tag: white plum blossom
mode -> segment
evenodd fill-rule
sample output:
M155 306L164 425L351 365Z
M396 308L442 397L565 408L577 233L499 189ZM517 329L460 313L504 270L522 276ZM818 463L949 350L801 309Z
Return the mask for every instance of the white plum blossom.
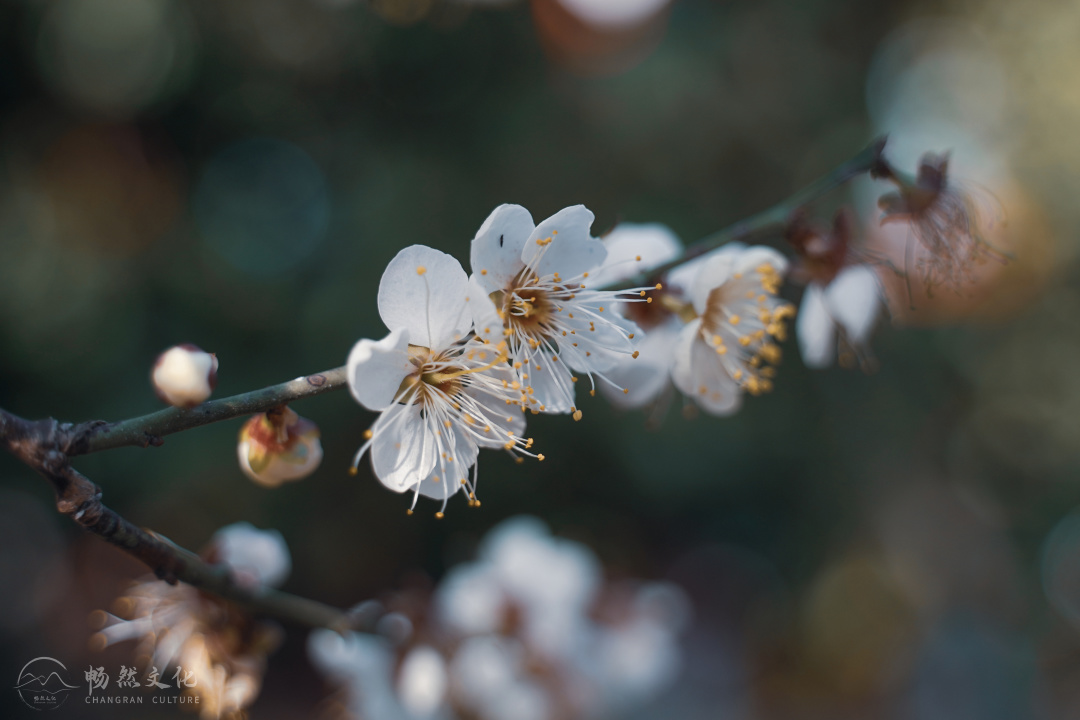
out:
M735 242L723 247L701 265L691 288L690 297L696 316L680 332L676 349L672 377L677 388L696 402L704 411L717 415L729 415L740 409L743 391L756 395L771 390L775 364L780 360L781 352L775 340L781 341L787 336L784 321L794 315L794 308L776 297L788 262L778 251L762 246L746 247Z
M151 374L152 384L157 395L164 402L175 407L193 407L200 404L210 397L215 386L218 361L215 355L204 351L192 344L181 344L168 349L157 358Z
M553 413L570 413L579 420L582 412L575 406L575 371L588 375L594 388L596 377L614 384L605 374L623 357L637 357L634 339L641 331L631 322L614 311L615 302L652 302L645 294L653 287L616 291L595 290L590 275L604 263L607 252L602 242L590 234L594 215L582 205L565 208L536 226L527 210L517 205L504 204L495 209L482 225L471 245L472 270L470 304L477 337L491 345L504 342L522 391L521 400L531 411Z
M841 269L827 285L812 282L807 285L796 321L796 332L803 361L809 367L818 369L827 367L833 363L839 349L841 364L848 364L852 360L862 360L866 354L866 345L883 305L879 280L876 273L867 265L851 265Z
M442 500L441 517L449 497L466 486L470 504L479 504L475 497L478 448L500 448L529 456L532 441L521 436L525 427L520 387L507 362L505 342L483 344L469 336L473 320L468 310L469 280L459 263L449 255L419 244L401 250L382 274L378 294L379 313L390 332L383 340L360 340L351 351L347 364L348 385L355 399L366 408L382 413L365 435L367 440L355 456L353 471L364 454L370 452L374 473L385 486L397 492L413 491L413 508L420 494Z
M673 365L679 333L685 324L697 316L688 298L692 282L702 263L715 254L727 252L721 249L681 263L665 274L661 288L649 293L654 302L621 304L618 309L637 324L644 334L636 346L640 353L637 359L622 358L606 376L628 391L613 390L609 385L602 385L601 390L612 403L623 408L636 408L644 406L655 400L671 387L670 373ZM670 228L661 224L639 224L625 223L618 226L602 239L609 254L604 264L594 275L594 282L602 285L624 282L641 273L646 273L679 258L685 252L682 243Z
M507 520L484 537L476 561L457 566L443 579L433 598L433 607L413 609L421 624L414 635L401 635L396 643L385 637L316 630L309 638L308 651L317 668L345 689L347 709L355 716L375 720L416 720L423 718L494 720L541 720L612 717L654 699L674 682L683 660L678 637L689 615L688 601L680 589L668 583L606 582L595 554L579 543L554 537L544 523L528 516Z

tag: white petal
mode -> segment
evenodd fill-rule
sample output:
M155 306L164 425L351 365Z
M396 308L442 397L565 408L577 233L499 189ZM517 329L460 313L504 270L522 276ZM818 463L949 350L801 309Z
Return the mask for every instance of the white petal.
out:
M422 245L413 245L400 251L386 268L381 279L378 294L379 315L390 330L407 329L412 344L434 349L442 349L466 335L471 328L471 316L467 310L465 298L468 294L468 277L456 259L447 254Z
M842 269L825 290L825 301L832 316L845 330L852 343L860 345L866 342L881 309L881 293L877 275L871 268L865 265L857 265Z
M465 635L475 635L495 632L501 623L505 600L502 589L489 563L477 562L457 566L447 574L439 585L435 598L435 607L444 626L452 632Z
M496 307L488 295L478 276L474 273L470 280L469 293L467 297L467 303L477 337L496 345L504 339L503 332L503 322L499 317Z
M598 287L626 280L638 274L652 269L677 258L683 252L683 247L677 236L667 226L657 223L646 224L622 223L602 239L608 255L602 266L594 273L590 274L591 282Z
M796 331L801 355L806 366L815 369L822 369L832 364L835 357L836 342L835 323L826 304L824 292L819 284L811 283L806 288L796 320Z
M558 272L562 278L570 279L597 268L605 261L606 249L601 241L591 236L590 229L595 216L581 204L562 209L544 221L534 229L522 250L522 261L542 277ZM536 257L542 252L542 256L537 262Z
M516 437L523 437L526 425L524 414L520 406L516 404L507 405L504 399L500 399L474 386L466 386L462 391L477 403L479 411L483 413L483 417L475 417L481 429L484 424L497 425L503 430L502 436L496 436L494 431L484 434L484 438L476 441L481 447L500 448L508 439L507 432L513 432ZM517 379L512 369L507 364L487 371L494 377L506 380L509 384Z
M672 365L682 323L675 318L647 332L637 346L640 355L636 359L627 358L605 375L621 387L613 388L607 383L601 383L601 390L613 405L624 408L636 408L644 406L658 397L668 385ZM630 391L624 394L622 387Z
M565 360L553 361L550 354L537 352L533 357L533 361L524 370L528 375L527 384L533 388L532 398L537 402L529 406L534 409L544 408L543 412L555 414L568 413L574 405L575 390L570 369Z
M787 271L787 259L776 250L763 246L752 246L747 248L740 248L739 252L718 253L708 258L702 265L692 287L692 301L697 312L703 314L706 308L708 297L711 291L727 282L733 275L753 272L762 265L771 265L780 275Z
M668 273L664 285L666 290L688 297L691 291L694 281L702 266L714 258L741 252L746 246L740 242L729 242L719 248L681 264Z
M372 429L375 435L371 450L372 463L375 474L384 485L395 492L405 492L430 475L436 464L438 453L435 435L427 420L421 416L420 405L403 405L395 404L382 414Z
M467 479L470 469L477 459L478 449L476 442L465 435L459 425L453 424L448 429L444 426L439 429L437 457L433 468L419 485L420 493L426 497L438 500L444 500L454 495L462 486L461 479ZM442 457L441 453L446 453L446 457Z
M407 350L410 339L409 331L398 329L379 341L363 339L355 344L349 355L347 363L347 381L353 397L366 408L376 411L384 410L392 404L403 379L417 368L409 360Z
M217 552L218 559L227 565L235 573L252 578L258 583L273 587L280 585L291 571L291 557L284 539L280 532L274 529L260 530L246 522L239 522L219 529L214 535L211 542Z
M486 294L505 288L524 266L521 255L523 247L534 229L532 217L526 209L518 205L504 204L496 208L488 217L478 231L471 245L470 261L472 270Z
M596 320L591 325L585 313L575 310L576 317L572 320L568 318L562 322L566 327L575 329L577 334L558 339L560 361L566 361L571 369L578 372L604 372L615 367L632 353L636 349L636 342L628 337L632 334L639 338L645 335L636 324L624 316L614 313L606 317L606 321ZM572 344L578 342L577 348Z
M714 348L710 347L699 335L700 319L695 319L680 332L672 373L673 380L678 388L707 412L716 415L729 415L741 408L742 392L737 382L727 373Z
M446 665L441 655L430 646L423 645L412 648L405 657L399 670L397 689L404 707L414 718L423 718L431 716L443 702L447 690L448 682Z

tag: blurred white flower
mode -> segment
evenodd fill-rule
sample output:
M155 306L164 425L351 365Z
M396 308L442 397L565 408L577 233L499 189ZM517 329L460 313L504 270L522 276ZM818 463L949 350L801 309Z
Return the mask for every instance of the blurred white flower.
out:
M164 402L175 407L193 407L208 399L216 385L218 362L216 355L208 353L191 344L182 344L168 349L157 358L151 374L152 384L157 395Z
M259 694L267 656L281 643L278 627L260 623L232 603L183 583L171 585L155 577L133 583L130 590L115 603L118 616L98 610L93 617L101 627L90 643L99 649L128 640L137 640L136 655L149 657L146 673L159 672L158 681L178 665L191 674L192 683L184 692L198 698L200 718L233 717L252 704ZM278 585L288 576L291 565L288 549L277 530L261 531L246 523L238 523L218 530L203 555L206 561L226 564L241 584Z
M612 403L623 408L636 408L644 406L660 397L671 385L670 374L674 361L679 332L685 324L697 316L688 296L693 279L703 263L715 254L726 251L719 249L682 263L665 274L661 288L649 293L654 302L620 304L617 309L637 324L645 334L636 345L641 355L635 360L623 359L606 375L625 389L626 393L602 384L601 390ZM666 225L625 223L618 226L602 239L609 254L595 276L594 282L603 285L624 282L641 273L647 273L680 257L685 249L678 238Z
M468 309L469 280L458 262L449 255L418 244L401 250L383 273L378 292L379 313L391 333L381 341L360 340L351 351L347 364L348 384L355 399L370 410L381 412L355 457L353 470L369 449L375 474L386 487L398 492L413 491L413 508L420 494L442 500L440 518L448 500L462 485L468 488L470 504L479 504L475 497L478 448L501 448L530 456L531 439L524 438L523 393L507 363L505 342L483 344L466 338L473 325Z
M415 634L424 641L410 646L406 637L396 647L384 638L352 635L343 638L329 631L315 631L308 644L313 661L330 679L344 686L352 714L366 720L433 717L490 720L543 720L610 717L656 697L674 681L683 660L678 638L688 617L688 602L679 588L666 583L605 585L597 558L585 545L553 537L547 527L534 517L519 517L501 523L482 541L477 560L453 568L434 593L432 609L420 611L425 623Z
M615 385L605 374L624 357L638 357L633 340L641 330L614 311L615 302L652 302L645 294L653 288L635 288L623 291L593 291L590 276L605 261L605 246L590 233L594 215L582 205L565 208L535 227L529 212L520 206L506 204L497 207L482 225L471 245L472 270L470 304L477 336L488 344L505 343L523 392L521 401L535 412L570 413L579 420L582 412L575 406L574 371L587 374L594 388L596 377Z
M740 408L743 390L755 395L771 390L775 369L769 366L779 362L782 353L773 339L782 341L787 336L784 321L794 315L794 308L776 297L787 267L787 260L775 250L761 246L746 247L735 242L723 247L702 264L691 287L690 298L697 316L681 330L676 348L672 377L676 387L709 413L720 415L732 414Z
M867 265L856 265L843 268L829 284L811 282L806 288L796 321L796 331L803 360L808 367L818 369L830 366L835 359L838 345L841 349L841 364L850 364L845 358L862 359L871 332L882 308L882 297L877 274Z
M556 0L568 11L583 22L600 30L614 31L636 26L649 21L666 8L670 0Z
M302 418L289 408L284 406L254 416L241 428L237 449L240 468L247 476L260 485L275 487L285 482L302 479L315 471L320 464L323 456L319 429L312 421Z
M282 534L275 529L261 530L246 522L238 522L220 529L213 536L208 556L212 560L226 564L240 584L252 584L278 587L288 576L291 571L291 556Z

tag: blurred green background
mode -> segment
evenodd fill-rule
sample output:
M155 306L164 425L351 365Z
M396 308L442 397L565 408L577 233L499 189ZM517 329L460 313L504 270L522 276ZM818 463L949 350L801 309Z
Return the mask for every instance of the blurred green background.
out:
M664 577L682 583L695 602L683 680L642 717L1007 719L1080 717L1080 515L1080 380L1073 370L1080 346L1075 264L1080 120L1080 9L1074 3L789 1L681 1L615 30L592 26L552 0L512 3L316 0L3 0L0 4L0 406L26 417L115 420L158 409L147 375L157 353L176 342L193 342L220 358L218 398L342 364L356 339L384 335L374 302L380 272L400 247L422 242L468 260L468 242L491 209L503 202L521 203L538 219L579 202L595 211L597 234L622 221L666 223L688 243L779 200L853 154L881 131L896 134L936 113L976 139L971 167L992 156L1009 222L1001 241L1018 258L1005 281L987 288L978 307L947 296L903 328L884 323L874 342L879 372L807 371L790 340L775 389L730 418L684 417L676 400L666 413L617 413L599 397L583 399L584 420L531 416L529 433L549 460L520 466L497 452L482 456L480 510L455 501L441 522L380 486L364 462L355 478L345 472L373 417L340 391L294 406L321 426L326 459L315 476L270 491L250 483L235 466L236 421L169 437L162 448L122 449L78 459L75 466L103 487L105 502L136 523L196 549L220 526L240 520L282 530L295 565L285 589L342 606L438 577L503 517L532 512L595 549L613 576ZM46 484L6 455L0 458L0 681L43 654L77 668L130 662L129 645L91 653L86 615L107 606L143 568L54 513ZM313 717L329 691L305 660L303 631L291 627L251 714L256 718ZM73 717L148 717L154 708L96 710L73 702L59 711ZM820 216L852 197L872 229L873 189L825 199ZM4 716L29 715L12 690L0 698Z

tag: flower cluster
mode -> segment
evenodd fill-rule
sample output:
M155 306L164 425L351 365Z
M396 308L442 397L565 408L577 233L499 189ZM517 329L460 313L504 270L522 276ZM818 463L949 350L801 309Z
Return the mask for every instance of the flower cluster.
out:
M128 593L116 602L116 614L97 611L97 622L103 626L91 642L99 648L131 639L138 642L137 654L150 657L150 668L164 668L178 665L191 672L194 680L185 691L198 696L201 718L243 718L243 712L258 696L268 655L279 645L280 634L277 627L258 622L229 602L182 583L170 585L152 576L133 584ZM247 523L238 523L218 530L203 555L206 561L225 565L237 584L248 587L275 586L284 581L292 568L289 553L279 532L258 530Z
M353 347L347 362L348 383L355 400L380 414L355 457L353 470L368 452L376 475L390 490L413 493L413 508L420 494L442 501L441 515L449 498L463 488L471 505L477 505L478 453L481 448L503 449L519 457L545 458L532 450L533 440L524 436L524 412L569 413L577 420L583 415L575 404L575 372L583 373L594 386L623 357L636 358L636 326L614 311L615 302L651 302L644 287L622 292L589 289L585 280L606 259L604 245L589 234L594 215L581 206L569 207L536 226L523 207L503 204L492 213L473 240L471 279L452 256L418 244L404 249L391 261L380 281L377 307L390 333L379 341L363 339Z
M346 692L346 708L352 716L375 720L435 717L479 718L483 720L611 717L658 696L676 676L682 656L677 637L688 617L687 601L679 589L667 583L604 583L598 559L582 544L553 537L541 521L523 516L504 522L484 538L477 561L455 567L444 579L426 608L413 603L407 636L393 642L381 637L314 631L309 641L309 652L316 665Z
M743 393L758 394L769 391L781 353L778 343L786 337L785 321L795 313L793 307L776 297L788 262L773 249L732 243L676 267L668 273L662 286L653 295L654 303L626 307L626 312L646 332L640 346L640 365L620 364L613 376L627 383L631 393L622 399L613 394L612 401L630 407L644 406L664 393L671 383L708 413L727 416L740 409ZM622 282L638 271L635 262L650 271L682 256L682 245L672 231L661 225L622 225L605 238L609 258L599 274L604 282Z

